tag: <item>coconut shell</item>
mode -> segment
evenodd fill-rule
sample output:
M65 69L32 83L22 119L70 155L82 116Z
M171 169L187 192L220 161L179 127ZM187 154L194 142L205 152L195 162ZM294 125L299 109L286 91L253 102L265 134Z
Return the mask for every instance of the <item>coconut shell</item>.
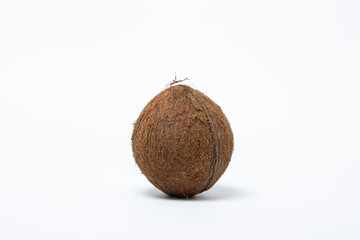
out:
M141 171L153 185L168 195L187 198L211 188L223 174L230 161L233 150L233 134L229 123L220 107L204 94L186 85L176 85L168 88L161 92L150 101L143 110L135 123L132 138L132 149L135 160Z

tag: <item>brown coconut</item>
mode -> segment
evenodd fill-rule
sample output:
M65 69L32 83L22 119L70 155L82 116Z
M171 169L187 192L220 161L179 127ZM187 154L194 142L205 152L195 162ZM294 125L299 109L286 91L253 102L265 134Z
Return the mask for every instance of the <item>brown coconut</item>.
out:
M135 160L141 171L153 185L168 195L186 198L210 189L222 175L229 164L233 150L233 134L229 123L220 107L204 94L186 85L172 86L161 92L150 101L143 110L135 123L132 138L132 148Z

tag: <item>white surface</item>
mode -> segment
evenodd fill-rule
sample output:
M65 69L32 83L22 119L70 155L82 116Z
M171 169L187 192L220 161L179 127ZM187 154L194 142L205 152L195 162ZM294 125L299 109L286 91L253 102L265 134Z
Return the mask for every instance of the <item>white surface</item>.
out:
M78 1L23 1L1 0L0 5L0 239L52 240L61 239L274 239L360 239L359 176L360 162L360 1ZM147 102L158 93L173 79L176 70L179 78L190 77L188 84L205 93L221 106L232 126L235 138L235 149L230 166L214 188L191 200L174 200L166 197L149 183L136 167L131 150L132 125Z

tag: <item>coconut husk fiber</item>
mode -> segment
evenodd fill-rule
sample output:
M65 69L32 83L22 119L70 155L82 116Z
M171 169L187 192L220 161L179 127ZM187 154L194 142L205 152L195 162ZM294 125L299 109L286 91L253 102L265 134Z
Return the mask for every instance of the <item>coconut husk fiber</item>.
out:
M135 160L141 171L153 185L168 195L187 198L211 188L223 174L230 161L233 150L233 134L229 123L220 107L204 94L186 85L181 84L167 88L154 97L145 107L135 123L132 138L132 149Z

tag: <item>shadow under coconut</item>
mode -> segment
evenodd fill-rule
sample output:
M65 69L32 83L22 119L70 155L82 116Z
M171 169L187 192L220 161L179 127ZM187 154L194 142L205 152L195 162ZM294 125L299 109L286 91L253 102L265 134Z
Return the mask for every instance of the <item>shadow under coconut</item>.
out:
M187 199L186 198L174 197L169 196L157 189L156 188L148 189L144 191L144 195L154 198L160 199L180 201L186 200L195 201L208 201L225 200L240 199L245 198L252 194L249 193L249 192L231 187L227 186L220 185L212 187L210 190L201 193Z

